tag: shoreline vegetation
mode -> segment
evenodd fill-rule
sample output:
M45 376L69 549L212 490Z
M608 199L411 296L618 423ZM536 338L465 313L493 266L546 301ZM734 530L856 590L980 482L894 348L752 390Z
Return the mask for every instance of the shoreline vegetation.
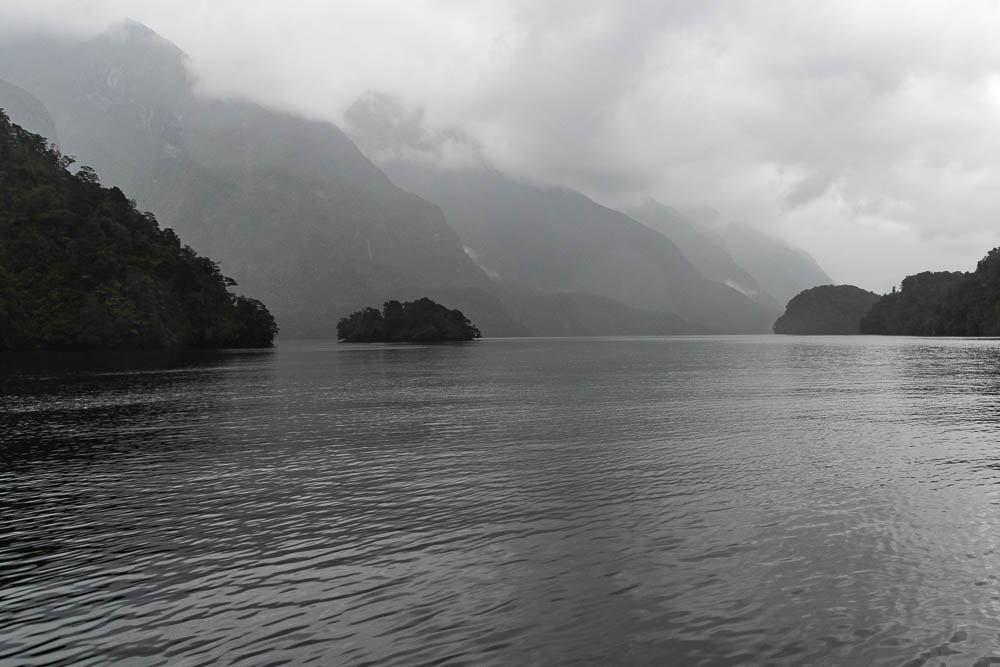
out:
M1000 248L994 248L978 263L975 272L923 272L908 276L902 282L900 288L880 297L850 285L825 286L803 291L789 302L785 313L775 322L774 331L779 334L840 334L849 333L879 335L977 337L1000 337ZM868 308L864 308L865 300L876 297Z
M346 342L436 342L469 341L482 337L479 329L459 310L449 308L424 297L407 303L391 300L384 303L382 311L370 306L354 312L339 321L336 328L338 340Z
M94 170L83 165L74 175L67 170L75 159L63 155L43 137L24 130L0 110L0 349L151 349L174 348L269 348L279 328L264 303L229 291L237 283L222 275L217 264L183 244L171 228L161 229L153 213L137 211L136 204L117 187L103 188Z
M851 285L823 285L802 291L788 302L785 313L774 322L773 329L775 334L811 335L853 335L860 334L860 320L882 296Z

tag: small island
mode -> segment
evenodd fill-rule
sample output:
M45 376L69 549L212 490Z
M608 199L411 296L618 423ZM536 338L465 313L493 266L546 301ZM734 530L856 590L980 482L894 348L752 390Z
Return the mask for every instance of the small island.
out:
M460 310L448 308L425 297L413 301L401 303L395 300L386 301L381 312L373 307L367 307L339 320L336 328L338 339L348 342L429 342L470 341L481 336L479 329L470 322Z
M861 333L861 320L881 297L877 294L851 285L824 285L802 291L788 302L785 313L774 323L773 330L778 334L815 335L849 335Z

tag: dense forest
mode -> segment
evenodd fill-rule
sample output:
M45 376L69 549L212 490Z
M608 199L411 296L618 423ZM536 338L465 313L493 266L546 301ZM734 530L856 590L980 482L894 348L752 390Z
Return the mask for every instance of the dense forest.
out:
M141 213L118 187L103 188L93 170L83 166L74 176L68 170L74 159L62 155L42 137L15 125L0 109L0 348L150 348L173 347L262 347L271 345L278 326L267 309L260 301L232 294L227 288L235 284L221 274L216 264L182 244L172 229L161 229L153 214Z
M955 288L966 280L966 274L959 272L932 272L928 271L906 277L902 282L901 289L882 297L861 320L861 332L867 334L945 336L946 323L943 315L943 308Z
M774 324L774 332L780 334L819 335L847 335L860 333L860 320L880 298L878 294L864 290L852 285L825 285L802 291L788 302L785 313Z
M369 307L355 312L339 321L337 325L337 338L350 342L421 342L444 341L468 341L481 336L480 331L458 310L450 309L427 298L422 298L411 302L387 301L380 312L377 308Z
M861 322L861 333L898 335L953 336L1000 336L1000 248L994 248L979 262L975 271L970 273L954 272L925 272L910 276L903 280L901 289L885 296L875 304Z

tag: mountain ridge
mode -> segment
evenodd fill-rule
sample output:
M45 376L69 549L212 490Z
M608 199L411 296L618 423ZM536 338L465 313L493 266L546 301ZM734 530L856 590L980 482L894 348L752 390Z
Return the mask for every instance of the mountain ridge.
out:
M557 329L538 303L559 304L583 332L766 331L774 317L742 291L704 277L672 241L619 211L603 207L581 193L563 189L546 189L465 166L465 178L483 177L498 196L492 204L489 243L475 237L476 216L491 207L486 196L457 213L452 201L442 203L401 176L399 165L373 163L337 125L273 110L243 99L214 99L196 95L183 50L134 21L72 45L51 40L0 46L0 75L39 99L51 113L61 144L112 182L121 183L143 208L155 209L164 224L178 229L198 250L217 259L227 273L271 304L288 335L329 336L340 316L371 303L429 296L459 308L480 324L486 335L521 335ZM468 147L467 139L457 132L441 136ZM581 310L587 307L601 310L589 317Z
M716 241L711 235L690 220L679 210L667 206L647 196L642 203L624 210L632 218L660 232L673 241L705 277L734 288L769 310L779 310L779 305L776 299L762 288L756 279L733 259L721 240Z
M54 46L51 42L0 49L0 76L34 93L53 114L64 146L111 181L122 183L142 207L157 211L162 222L183 234L198 250L214 257L238 282L266 299L291 335L331 335L340 316L366 304L440 289L491 288L491 280L470 260L438 209L393 185L336 126L270 110L245 100L212 100L194 96L181 49L133 23L84 42ZM478 320L491 319L499 332L523 330L510 318L495 312L491 318L480 318L473 304L462 304Z

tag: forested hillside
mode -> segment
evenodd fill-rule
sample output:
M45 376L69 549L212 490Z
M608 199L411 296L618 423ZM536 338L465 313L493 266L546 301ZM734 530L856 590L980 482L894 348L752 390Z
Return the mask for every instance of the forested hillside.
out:
M852 285L824 285L805 290L789 300L785 313L774 323L774 332L780 334L817 335L843 335L860 333L860 321L869 311L872 305L881 298L878 294L864 290Z
M94 171L84 166L74 176L66 168L72 163L38 135L32 134L14 123L0 110L0 348L237 347L269 347L277 330L273 317L258 300L233 295L228 289L233 283L224 278L215 263L182 244L172 229L161 229L152 214L140 212L118 187L102 188Z
M975 272L924 272L905 278L899 290L885 296L874 305L861 324L862 332L871 334L969 336L1000 336L1000 248L994 248L978 264Z

